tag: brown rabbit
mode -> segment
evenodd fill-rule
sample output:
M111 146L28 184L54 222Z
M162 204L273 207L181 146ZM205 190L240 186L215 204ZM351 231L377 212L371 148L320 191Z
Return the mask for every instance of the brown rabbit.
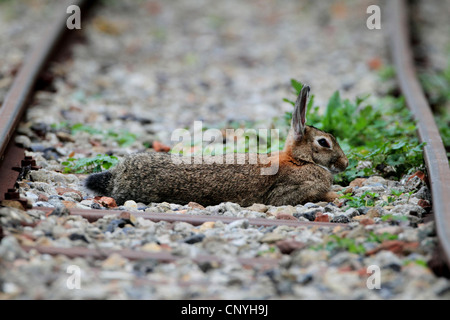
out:
M260 203L277 206L302 204L306 202L325 201L332 201L337 197L336 193L330 191L333 179L332 174L342 171L348 166L348 160L334 136L311 126L306 126L306 102L310 87L304 86L297 99L290 129L283 151L270 154L269 163L260 161L254 164L240 162L236 160L249 160L250 154L234 154L234 164L214 163L215 157L225 157L225 155L203 157L203 163L199 164L189 161L180 164L179 161L174 161L174 155L163 153L140 153L127 156L123 161L109 171L90 175L85 184L87 188L104 195L112 197L120 204L127 200L133 200L145 203L166 201L172 203L185 204L192 201L207 206L229 201L245 206L250 206L255 203ZM269 165L278 170L271 174L261 174L261 169L270 169Z

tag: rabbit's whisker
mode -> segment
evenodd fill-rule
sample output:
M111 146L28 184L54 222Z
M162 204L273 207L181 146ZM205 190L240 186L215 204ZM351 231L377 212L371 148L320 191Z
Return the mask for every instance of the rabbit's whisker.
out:
M333 173L330 169L322 165L318 164L315 164L318 166L328 171L329 172Z

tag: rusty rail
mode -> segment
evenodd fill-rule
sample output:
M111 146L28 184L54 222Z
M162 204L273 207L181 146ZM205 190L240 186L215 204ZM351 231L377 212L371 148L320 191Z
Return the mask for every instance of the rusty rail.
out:
M33 92L37 80L39 76L65 31L67 30L66 25L67 14L66 9L69 5L74 4L81 6L86 1L82 0L75 1L66 1L55 9L58 13L39 38L26 58L22 66L6 96L0 109L0 155L3 156L7 146L12 137L24 111L26 110L28 100Z
M198 263L204 263L208 262L213 263L224 263L229 258L212 255L197 255L192 257L178 256L174 255L169 252L156 252L142 251L127 249L118 250L104 249L93 249L81 247L65 248L61 247L41 246L22 246L23 249L28 252L34 250L42 254L57 255L63 255L72 258L81 257L86 258L90 257L94 259L105 259L113 254L117 254L129 260L139 260L152 259L168 263L173 262L182 258L189 258ZM246 258L238 257L233 259L246 266L256 266L262 268L269 268L277 266L279 263L279 259L267 258Z
M1 176L0 191L0 200L4 199L4 195L8 189L13 188L15 180L17 179L18 173L10 170L11 167L18 166L24 157L24 150L14 145L13 137L15 130L19 123L28 105L29 100L34 92L35 86L42 71L56 50L56 46L60 43L63 36L67 30L66 23L68 16L66 12L68 6L74 4L82 7L88 1L84 0L78 0L74 1L68 0L55 6L55 14L52 21L45 27L43 32L32 47L31 51L27 55L7 94L0 108L0 172ZM8 159L5 158L8 153Z
M450 170L448 160L444 146L430 108L419 81L416 75L413 59L412 50L409 43L410 35L408 20L408 10L405 0L388 1L390 17L390 32L391 50L399 83L406 100L407 105L417 121L417 128L419 137L421 141L426 143L424 150L424 157L429 176L433 202L433 209L439 240L445 254L445 258L448 265L450 265Z
M261 226L280 226L280 225L296 227L304 226L309 227L335 227L339 226L344 227L349 226L344 223L322 222L299 221L293 220L276 219L256 218L234 217L229 217L217 215L195 215L185 214L163 213L150 213L135 211L88 209L75 209L70 209L70 214L81 216L90 222L94 222L108 215L117 215L121 213L130 213L136 217L140 217L155 222L163 221L170 222L185 222L197 226L209 221L220 221L226 224L239 220L246 219L250 225ZM52 212L56 208L35 208L48 213Z

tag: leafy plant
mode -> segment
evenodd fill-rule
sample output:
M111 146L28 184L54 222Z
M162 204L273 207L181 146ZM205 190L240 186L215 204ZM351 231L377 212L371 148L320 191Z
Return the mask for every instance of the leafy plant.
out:
M405 259L403 263L404 266L411 265L409 264L413 263L419 266L426 268L428 268L428 264L427 261L420 259L410 260L412 259Z
M378 72L378 74L380 78L382 81L386 81L394 78L396 74L395 68L393 66L389 65L388 66L382 67Z
M341 237L337 235L330 235L327 239L326 243L310 247L310 249L315 250L325 250L329 251L342 250L357 254L365 254L366 250L363 245L352 238ZM370 232L365 242L370 242L381 243L385 241L394 240L398 240L398 235L392 234L386 232L382 234L375 234L374 232Z
M340 237L336 235L332 235L328 238L331 240L327 242L323 248L329 251L338 250L345 250L350 252L351 253L360 254L364 254L366 251L363 245L361 244L357 244L355 240L355 239L350 238Z
M350 194L345 194L340 197L340 199L345 199L349 200L346 204L347 206L352 207L359 208L357 207L367 206L365 207L373 206L375 205L375 201L379 196L379 194L367 191L358 197L351 196Z
M404 222L408 221L408 218L405 216L396 216L392 214L388 214L381 217L381 220L385 222L387 221L402 222L402 221Z
M108 155L104 155L98 154L97 156L88 158L82 158L78 159L72 158L68 158L67 161L61 163L65 166L64 173L95 173L103 171L103 169L106 170L116 165L119 161L117 157Z
M258 257L259 256L263 256L267 254L272 254L276 252L276 248L273 246L270 247L266 250L262 250L257 252Z
M434 73L430 72L423 72L419 74L419 78L423 87L425 91L430 104L435 106L438 108L447 104L450 100L450 54L449 57L449 62L447 67L444 71Z
M391 191L391 194L397 197L401 196L404 192L400 190L393 189L389 190Z
M379 235L374 233L375 232L370 232L370 233L367 239L368 242L374 242L381 243L385 241L392 240L396 240L398 239L398 235L385 232L383 234Z
M447 156L450 160L450 112L442 111L442 113L435 116L435 120L437 125L445 147L447 151Z
M99 129L80 123L78 123L71 125L67 122L62 122L58 124L52 124L51 128L56 131L64 129L69 130L72 135L78 132L86 132L92 135L101 135L107 139L111 139L117 142L120 146L125 147L130 145L135 142L137 138L136 135L125 130L103 130Z
M107 136L111 138L117 142L120 146L124 146L124 147L128 146L132 144L136 141L136 135L127 131L123 130L118 131L120 132L113 131L109 130L111 131L108 131Z

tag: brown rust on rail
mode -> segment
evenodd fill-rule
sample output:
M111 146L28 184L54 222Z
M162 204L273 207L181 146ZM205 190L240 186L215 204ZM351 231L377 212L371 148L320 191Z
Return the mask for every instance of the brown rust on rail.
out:
M9 189L13 188L17 179L20 174L16 171L12 170L13 167L18 167L25 156L24 149L17 147L12 140L8 145L6 149L6 153L9 157L5 157L0 163L0 201L5 200L5 195Z

